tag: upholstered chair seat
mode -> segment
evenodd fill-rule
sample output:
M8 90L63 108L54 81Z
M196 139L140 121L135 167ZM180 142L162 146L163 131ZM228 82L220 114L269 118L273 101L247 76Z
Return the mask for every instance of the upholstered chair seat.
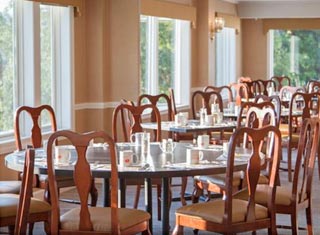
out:
M128 229L145 221L150 219L150 215L144 211L135 209L123 208L118 208L118 215L119 221L120 231L128 230ZM99 207L89 207L89 211L91 215L91 219L93 224L93 230L103 232L110 232L111 234L111 208ZM67 230L74 231L78 231L79 229L80 215L79 217L80 212L80 208L76 208L69 211L62 215L60 220L61 224L61 229L65 231ZM109 224L105 221L110 221Z
M6 193L19 194L21 185L21 181L0 181L0 194Z
M19 203L19 195L17 194L0 194L0 218L8 217L12 216L16 216L17 211L17 207ZM52 209L51 208L50 204L42 200L37 199L35 198L31 198L31 202L29 212L30 214L37 213L48 212Z
M185 206L180 208L176 211L176 215L182 214L191 216L196 219L203 222L208 221L215 223L223 223L223 218L225 214L225 201L220 199L215 200L205 203L198 203ZM232 213L232 223L245 222L248 204L247 201L235 199L232 203L233 212ZM256 205L255 210L256 220L268 218L268 209L261 205Z

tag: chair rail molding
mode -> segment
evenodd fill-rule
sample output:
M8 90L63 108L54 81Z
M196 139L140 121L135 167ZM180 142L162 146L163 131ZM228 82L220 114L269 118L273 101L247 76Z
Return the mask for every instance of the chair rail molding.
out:
M78 110L93 109L101 109L114 108L120 103L115 101L113 102L91 102L75 104L74 106L74 110Z

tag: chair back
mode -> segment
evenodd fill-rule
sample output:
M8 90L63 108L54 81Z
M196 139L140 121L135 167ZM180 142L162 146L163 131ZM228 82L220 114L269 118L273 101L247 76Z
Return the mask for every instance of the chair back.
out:
M73 176L80 202L80 209L79 218L80 216L79 230L84 231L92 231L93 228L88 205L89 196L93 181L92 173L90 167L90 165L86 157L87 150L91 140L97 140L102 141L107 145L108 151L108 155L106 152L106 161L110 159L111 167L111 187L110 191L111 195L111 214L110 216L111 220L112 234L118 234L119 230L118 216L118 181L117 158L115 148L115 144L112 138L103 131L92 132L83 134L79 134L75 132L67 130L59 131L54 133L49 137L47 149L47 157L50 198L52 206L51 221L51 234L58 234L60 223L59 193L58 192L55 172L54 157L52 151L53 146L55 141L59 138L68 140L75 148L71 158L75 157ZM110 222L106 220L106 224Z
M275 81L276 85L276 91L280 91L283 86L291 86L291 79L287 76L274 76L269 79Z
M50 117L51 125L51 131L54 132L57 130L57 127L55 115L53 108L49 105L42 105L40 106L35 107L23 106L19 107L15 112L14 130L15 136L16 149L20 151L21 149L22 151L22 144L20 130L20 118L21 114L25 112L26 113L31 117L33 125L31 131L31 139L32 147L34 148L38 148L42 147L42 137L41 126L40 122L41 116L44 112L45 110L48 111Z
M175 116L178 112L177 111L175 100L175 97L173 88L169 88L169 94L170 104L172 112L171 120L173 121L175 120Z
M311 80L307 83L306 87L306 91L309 93L316 92L320 92L320 81L316 80Z
M196 119L196 113L198 109L197 107L200 105L198 105L199 99L198 100L199 96L201 100L201 107L207 109L207 114L211 114L211 104L215 103L218 104L220 112L224 111L223 110L223 105L222 98L219 92L213 91L206 92L199 90L194 92L193 91L192 100L192 114L194 119Z
M244 83L230 83L229 86L233 92L233 96L235 100L236 105L240 106L242 102L242 99L246 99L244 100L249 101L249 87Z
M210 91L214 91L219 92L223 100L225 96L226 98L227 96L227 102L232 102L233 100L233 96L231 88L228 86L222 86L218 87L214 86L207 86L203 88L203 91L207 92Z
M261 158L261 146L264 146L264 143L271 135L274 139L274 151L273 160L271 164L269 181L268 186L270 190L268 190L268 203L267 207L269 218L275 221L274 204L275 198L277 174L279 167L281 148L281 135L279 129L274 126L269 125L261 128L256 128L240 127L234 132L230 139L228 150L227 160L226 183L226 194L223 221L224 225L228 226L232 224L233 215L233 211L235 211L233 201L233 179L235 155L237 154L239 144L246 134L250 140L250 150L247 168L246 167L245 173L247 181L249 194L247 199L248 202L246 214L246 222L250 222L254 223L257 218L255 211L257 205L255 199L255 194L258 183L261 170L262 161Z
M292 93L299 92L305 92L305 88L303 87L284 86L282 86L281 90L280 88L279 96L281 100L281 101L291 99L291 96L294 94Z
M290 139L293 132L293 128L299 128L300 125L301 127L301 123L296 123L299 121L297 118L297 114L300 118L301 121L302 120L306 118L315 117L320 117L320 94L316 92L314 93L307 93L297 92L292 95L289 105L289 114L288 121L289 133L289 137ZM299 110L299 114L294 113Z
M258 87L253 89L257 92L255 92L255 97L260 94L267 95L268 95L268 88L273 88L274 91L276 88L276 84L274 80L265 80L259 79L252 82L254 82L253 87L257 86ZM269 95L271 95L270 93Z
M133 121L132 115L127 111L129 110L124 109L120 111L122 127L122 131L124 136L124 138L126 141L130 139L130 131ZM130 101L125 99L121 99L120 103L123 104L125 104L133 106L135 105L133 101Z
M320 122L319 118L308 118L303 121L302 128L300 132L299 142L298 146L296 162L293 179L292 189L292 193L294 200L298 203L302 203L305 201L311 200L313 172L314 171L315 159L318 152L319 144L319 134Z
M267 102L271 102L274 106L275 112L276 114L277 124L275 125L279 126L280 122L281 114L281 101L278 95L266 96L268 95L257 95L255 98L254 102L256 103Z
M143 94L138 97L138 105L149 104L151 104L158 107L160 105L165 105L162 107L165 107L168 111L167 121L172 120L172 109L171 102L169 96L163 93L161 94L155 95ZM154 122L156 121L156 117L154 112L152 112L151 117L151 121Z
M29 213L32 194L33 183L34 163L35 157L35 153L34 149L27 149L25 156L24 167L22 178L22 182L21 187L19 198L19 204L17 210L15 224L15 228L14 233L15 235L26 234Z
M256 103L252 102L243 102L241 106L239 114L237 120L237 128L241 127L241 121L244 115L245 115L245 122L244 126L254 128L260 128L266 125L272 125L277 126L277 120L276 115L275 108L273 103L269 101L265 101L265 102Z
M153 141L161 141L161 118L160 113L158 109L155 105L149 104L144 105L136 106L125 104L119 104L114 110L112 120L112 133L114 141L117 142L119 141L118 128L118 124L119 114L126 112L132 117L132 122L130 128L130 135L137 132L143 132L144 130L142 126L142 115L143 115L145 111L152 111L149 113L154 113L155 115L155 121L157 124L157 129L156 136L153 137ZM130 141L129 136L124 135L125 139L124 138L125 143Z

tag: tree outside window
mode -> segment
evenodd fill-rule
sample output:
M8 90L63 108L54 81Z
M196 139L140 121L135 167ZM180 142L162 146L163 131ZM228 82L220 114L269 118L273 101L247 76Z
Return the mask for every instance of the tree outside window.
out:
M285 75L289 76L292 80L293 84L298 86L306 84L309 80L320 79L320 30L273 30L273 67L274 75Z

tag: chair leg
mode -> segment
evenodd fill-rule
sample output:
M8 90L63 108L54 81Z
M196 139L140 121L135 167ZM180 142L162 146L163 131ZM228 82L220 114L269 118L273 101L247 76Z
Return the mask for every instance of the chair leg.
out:
M93 177L92 182L92 184L90 192L91 198L91 206L95 206L97 205L98 195L98 191L96 187L95 186L95 182Z
M180 194L181 202L183 206L187 205L185 198L186 186L187 188L187 182L188 178L186 177L181 177L181 190Z
M292 164L291 166L292 162L291 157L292 149L290 143L289 144L287 149L288 153L287 155L288 169L288 181L291 182L292 182L292 173L291 168L292 170Z
M33 233L34 224L33 223L29 223L28 226L28 234L30 235L34 234Z
M192 203L198 203L199 201L200 196L203 195L203 189L199 188L195 182L194 189L192 195Z
M297 213L295 210L291 215L291 221L292 235L297 235L298 233L297 217Z
M157 214L159 222L161 219L161 184L157 184L156 186L157 190L157 211L158 209L157 213L159 214ZM170 196L169 198L171 198Z
M318 170L319 180L320 178L320 148L318 148L318 152L317 156L318 154L318 160L317 158L318 164ZM319 144L320 144L320 143L319 142Z
M141 185L137 185L136 188L136 192L134 202L133 208L136 209L138 208L139 199L140 197Z
M306 215L307 227L308 235L313 235L313 231L312 218L311 203L311 201L308 208L306 208Z
M14 235L14 229L15 229L14 225L10 225L9 227L8 225L8 232L10 235Z

